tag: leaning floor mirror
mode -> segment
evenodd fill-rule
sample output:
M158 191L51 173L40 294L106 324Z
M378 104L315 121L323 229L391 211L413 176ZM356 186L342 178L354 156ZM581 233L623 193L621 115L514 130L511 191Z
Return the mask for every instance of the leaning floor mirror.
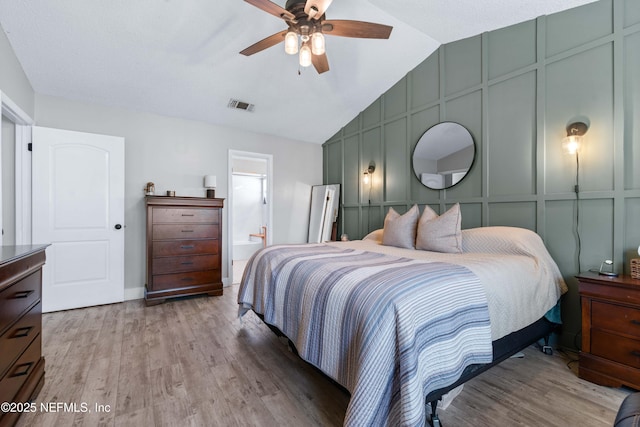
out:
M339 206L340 184L334 184L332 185L322 185L312 186L308 238L308 243L318 243L332 240L332 234L337 218Z

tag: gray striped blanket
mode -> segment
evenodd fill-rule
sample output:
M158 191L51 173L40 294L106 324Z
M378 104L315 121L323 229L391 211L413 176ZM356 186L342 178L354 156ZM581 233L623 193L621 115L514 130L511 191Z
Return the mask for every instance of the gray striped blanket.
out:
M250 309L264 316L265 322L279 328L295 345L301 357L341 384L352 394L344 422L344 426L421 426L425 424L425 396L431 391L452 384L469 364L490 362L492 358L491 332L486 296L478 278L465 267L441 262L430 262L320 244L271 246L256 253L248 263L238 294L241 316Z

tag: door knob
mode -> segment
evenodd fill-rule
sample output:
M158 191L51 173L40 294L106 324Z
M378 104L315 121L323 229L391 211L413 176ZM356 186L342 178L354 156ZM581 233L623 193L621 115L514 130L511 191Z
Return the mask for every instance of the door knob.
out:
M118 230L122 228L122 225L120 224L116 224L115 227L116 230Z

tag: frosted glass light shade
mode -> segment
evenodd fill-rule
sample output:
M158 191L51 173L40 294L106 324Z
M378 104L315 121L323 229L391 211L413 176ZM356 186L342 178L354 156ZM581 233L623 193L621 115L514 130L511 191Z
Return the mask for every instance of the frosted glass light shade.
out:
M308 44L305 44L300 48L299 61L300 66L304 67L308 67L311 65L312 61L311 57L312 53L310 48Z
M321 55L325 53L325 40L323 34L319 32L315 32L314 34L313 32L311 39L311 43L312 53L315 55Z
M290 31L286 33L285 38L285 52L288 54L292 55L298 53L298 38L296 33L292 31Z
M204 187L207 188L216 188L216 176L212 175L207 175L205 176L204 177Z

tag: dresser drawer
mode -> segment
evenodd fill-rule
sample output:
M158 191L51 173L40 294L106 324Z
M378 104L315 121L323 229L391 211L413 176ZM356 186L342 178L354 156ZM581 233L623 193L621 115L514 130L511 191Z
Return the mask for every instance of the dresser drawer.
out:
M592 329L591 332L591 354L611 360L636 368L640 368L640 341Z
M162 223L208 223L219 224L219 209L191 208L156 208L153 209L153 224Z
M8 329L0 338L0 378L4 375L14 361L29 345L33 340L41 331L41 304L39 303L34 307L17 322Z
M152 242L153 258L162 257L201 254L218 254L219 240L209 239L207 240L158 241Z
M640 338L640 311L639 309L593 300L591 304L591 327L604 330L616 332L634 337Z
M153 261L152 270L152 274L163 274L183 272L202 270L208 270L215 269L219 263L219 255L215 254L216 255L203 255L185 256L173 257L155 258Z
M41 281L41 272L37 271L17 282L0 292L0 334L23 313L41 297L40 285Z
M153 237L152 235L153 240L176 239L188 239L211 238L218 238L218 226L210 224L155 224L152 229Z
M12 367L8 371L0 381L0 402L11 402L34 369L41 357L41 334L38 334L29 346L23 353Z
M153 275L153 291L161 290L182 288L197 285L213 283L217 283L221 281L221 277L220 270L214 270L198 271L173 274Z

